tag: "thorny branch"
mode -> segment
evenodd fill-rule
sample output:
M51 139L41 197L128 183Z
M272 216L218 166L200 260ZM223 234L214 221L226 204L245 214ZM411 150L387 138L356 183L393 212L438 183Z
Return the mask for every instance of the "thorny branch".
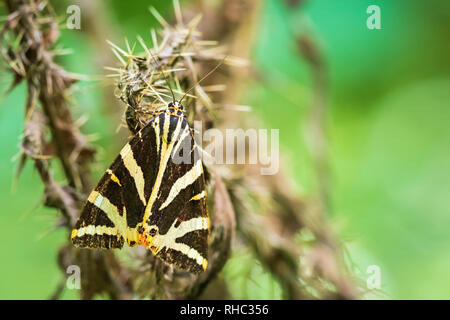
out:
M92 162L95 151L80 132L78 127L72 116L67 99L69 88L78 79L53 62L56 52L52 51L52 47L59 35L58 27L53 11L47 2L32 0L4 0L3 2L9 14L6 22L0 32L1 53L14 77L11 89L18 85L21 81L25 81L27 86L27 97L25 105L25 120L21 160L19 166L19 173L28 158L32 159L45 187L44 198L46 206L60 210L64 219L58 225L67 227L69 234L78 216L86 195L92 187L88 165ZM89 285L83 286L81 293L82 298L92 298L95 293L106 292L112 297L124 297L116 284L121 280L112 281L112 277L108 277L102 282L115 259L106 259L112 255L99 251L90 252L77 250L67 246L60 250L60 266L65 271L68 265L74 264L90 266L83 270L82 282L92 284L87 280L95 279L96 286ZM50 170L50 161L53 158L59 159L68 185L54 180ZM51 140L46 139L47 130L51 135Z
M339 246L326 220L324 212L327 208L329 187L326 163L326 153L321 152L316 163L320 172L322 189L320 193L325 205L302 202L289 186L293 184L284 171L272 176L259 176L259 169L248 166L241 168L234 166L228 179L224 178L230 191L237 218L237 232L253 249L260 262L277 278L284 289L284 296L291 299L308 298L354 298L357 294L353 284L343 265ZM230 53L249 59L254 36L260 22L260 16L263 2L259 0L233 0L224 2L218 9L208 7L204 1L199 1L209 20L199 27L210 37L226 43L232 49ZM252 77L247 68L233 68L225 79L227 88L216 102L232 103L238 101L245 89L244 83ZM314 75L318 89L313 114L319 125L318 132L322 150L326 147L326 140L323 134L325 112L323 100L326 96L323 86L327 78L320 60ZM245 127L255 125L251 120L236 121L243 118L228 109L222 114L220 127L224 128L232 125ZM307 235L308 241L296 241L298 234ZM257 119L253 113L251 119Z
M153 112L167 106L167 102L173 99L172 92L178 101L184 97L183 105L188 110L187 119L200 119L212 122L209 114L213 109L212 101L198 81L202 75L198 75L198 63L206 61L216 61L224 58L219 49L202 40L196 28L200 20L198 15L189 22L184 23L180 10L176 10L177 20L174 26L170 25L154 11L155 16L164 28L158 32L152 30L151 45L139 36L138 43L144 52L137 54L136 44L126 43L125 50L111 43L113 51L120 63L119 68L110 68L118 78L117 85L119 92L118 97L126 104L125 121L132 134L144 126ZM176 270L161 263L146 250L138 252L133 260L140 261L140 266L133 273L136 286L136 293L140 296L147 296L153 298L197 298L210 282L222 269L230 254L232 236L235 222L233 207L225 185L213 166L211 167L208 191L209 209L211 216L211 228L207 271L198 276ZM225 59L225 64L233 64L232 59ZM148 260L154 261L149 266ZM192 88L192 93L188 92Z

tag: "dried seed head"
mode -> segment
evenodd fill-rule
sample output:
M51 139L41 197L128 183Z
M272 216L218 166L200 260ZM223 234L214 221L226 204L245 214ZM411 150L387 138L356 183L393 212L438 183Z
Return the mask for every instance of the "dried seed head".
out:
M127 49L122 49L118 46L110 42L113 51L119 60L120 68L108 68L117 72L117 97L126 104L125 120L129 129L133 134L143 127L154 114L166 109L170 101L174 102L183 99L186 110L192 112L212 109L212 99L205 92L198 83L199 77L199 63L223 60L223 55L219 53L221 49L201 39L201 34L196 29L201 17L197 17L188 23L184 25L179 6L175 5L177 22L174 27L168 23L152 8L152 13L163 27L157 31L151 30L152 45L147 44L141 36L136 38L143 49L142 53L134 53L135 44L131 48L127 41ZM200 98L193 104L198 94ZM186 91L193 88L192 93Z

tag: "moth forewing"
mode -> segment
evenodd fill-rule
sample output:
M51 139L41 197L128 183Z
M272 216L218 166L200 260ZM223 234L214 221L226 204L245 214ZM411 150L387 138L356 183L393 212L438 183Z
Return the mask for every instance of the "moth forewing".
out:
M163 129L160 157L160 167L144 217L145 241L154 253L163 260L193 272L205 270L207 262L207 255L208 215L206 202L195 196L203 192L206 196L203 168L191 131L185 118L173 112L170 112L160 116L159 120ZM183 149L186 144L191 146L187 156L180 162L175 156L178 150Z

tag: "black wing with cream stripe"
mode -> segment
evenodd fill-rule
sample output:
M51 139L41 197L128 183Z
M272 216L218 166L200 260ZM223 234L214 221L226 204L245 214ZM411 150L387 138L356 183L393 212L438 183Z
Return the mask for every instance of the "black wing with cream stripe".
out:
M92 248L121 248L126 241L131 246L138 244L146 245L152 252L165 261L192 272L198 272L206 269L207 261L207 240L209 225L203 167L188 123L182 115L166 111L156 116L142 129L132 139L123 149L90 195L72 234L72 241L76 246ZM184 156L181 163L175 154Z
M73 243L81 247L116 248L122 247L125 240L132 246L138 242L137 226L141 225L146 203L145 196L147 179L147 195L151 189L151 182L155 174L155 164L158 160L155 145L156 138L151 122L144 128L128 143L124 147L113 163L103 176L94 190L90 195L72 234Z
M161 176L163 181L170 181L170 183L161 183L158 194L148 214L145 218L150 230L154 227L159 233L151 240L152 244L151 249L155 254L163 259L180 267L189 266L194 271L200 271L206 268L207 240L209 225L206 200L205 181L199 150L195 145L191 131L184 119L180 131L176 129L177 121L172 122L173 133L179 132L178 136L168 143L168 147L174 142L172 156L168 161L167 165ZM178 158L173 157L178 154Z

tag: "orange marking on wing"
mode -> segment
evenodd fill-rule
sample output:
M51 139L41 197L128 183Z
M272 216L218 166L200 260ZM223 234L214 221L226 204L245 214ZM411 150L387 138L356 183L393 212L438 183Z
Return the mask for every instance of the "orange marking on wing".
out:
M148 246L148 244L146 240L145 234L143 232L140 236L140 239L139 244L144 244L142 245Z

